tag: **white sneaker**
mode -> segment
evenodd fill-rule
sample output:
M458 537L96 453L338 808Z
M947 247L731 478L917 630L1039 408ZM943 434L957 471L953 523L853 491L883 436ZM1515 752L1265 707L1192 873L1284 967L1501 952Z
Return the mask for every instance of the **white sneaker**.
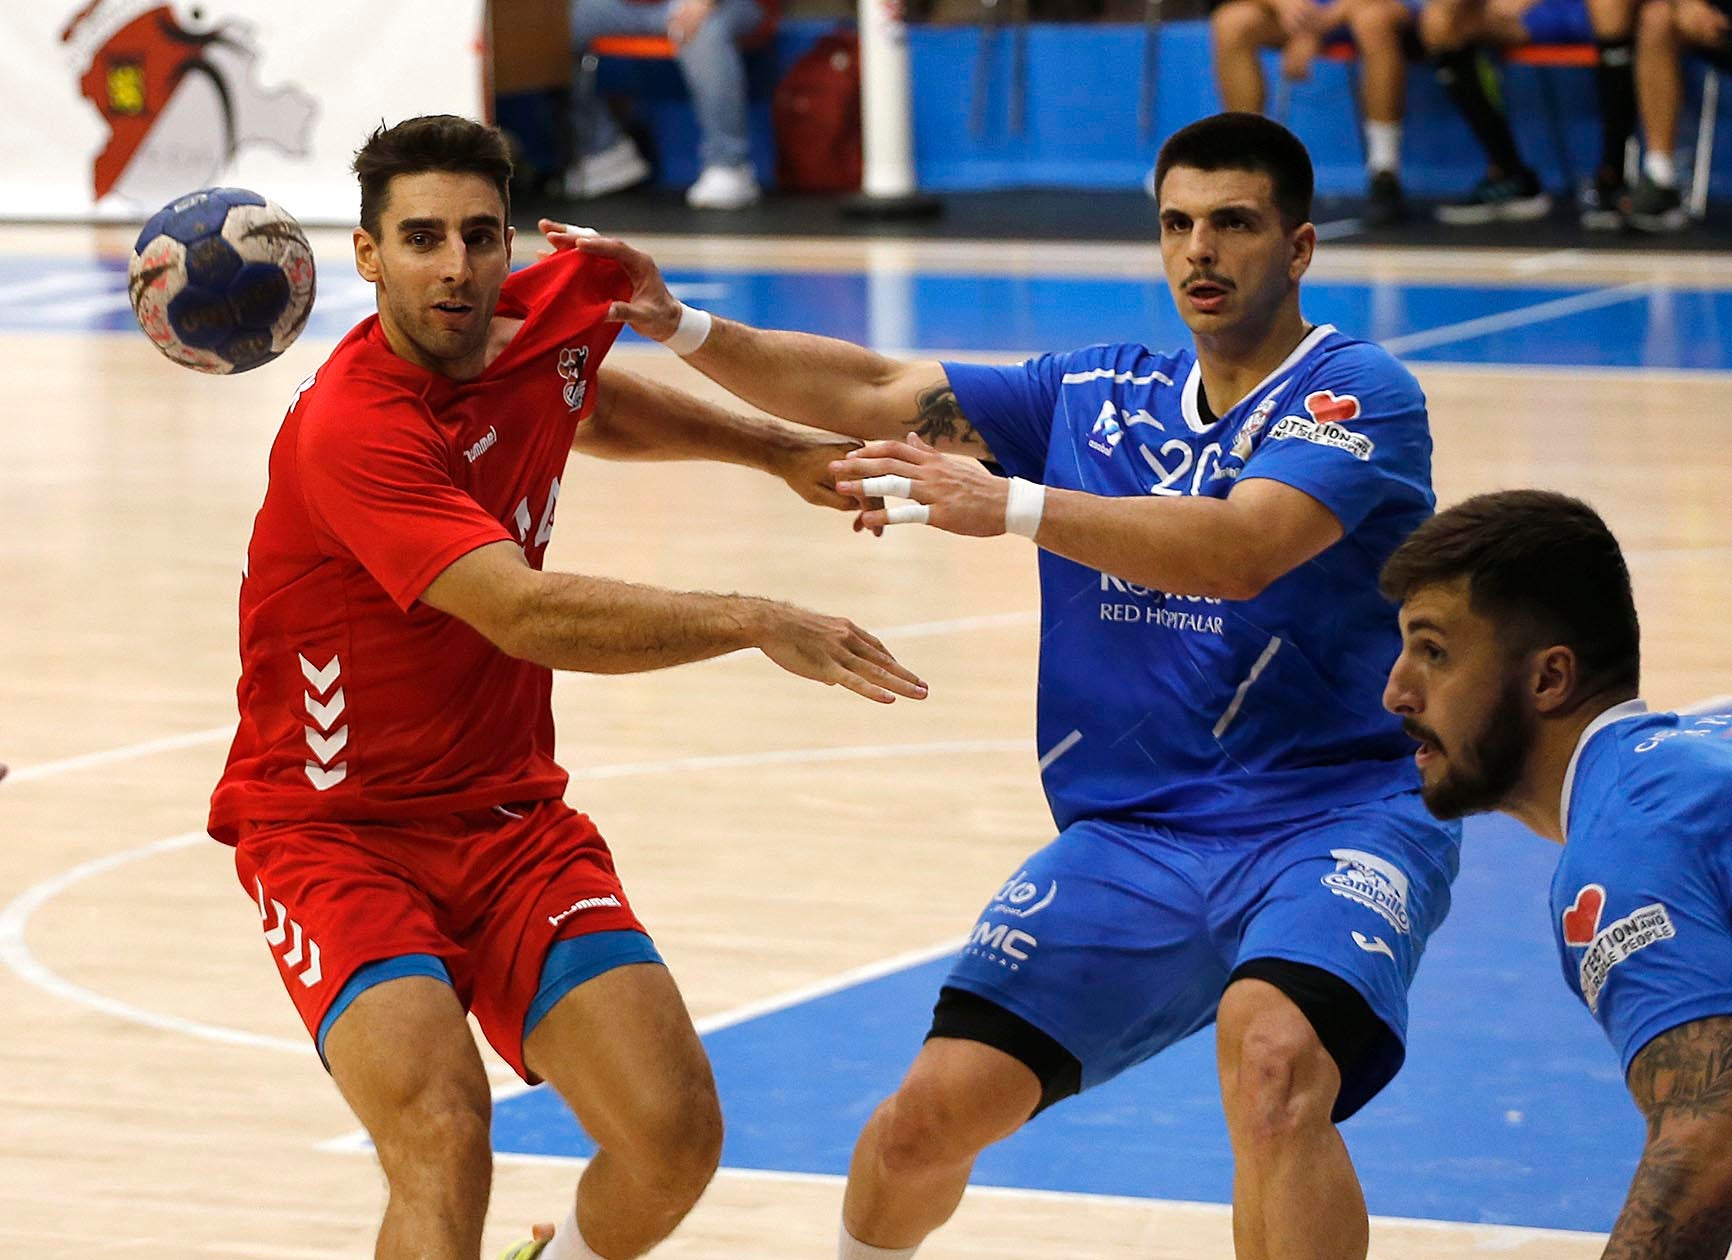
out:
M687 191L686 198L688 205L697 208L724 210L740 209L759 200L761 193L753 168L747 164L733 166L705 166L698 179Z
M564 191L567 198L577 200L599 197L628 188L647 179L652 169L630 137L621 136L617 141L605 149L581 159L567 170L564 177Z

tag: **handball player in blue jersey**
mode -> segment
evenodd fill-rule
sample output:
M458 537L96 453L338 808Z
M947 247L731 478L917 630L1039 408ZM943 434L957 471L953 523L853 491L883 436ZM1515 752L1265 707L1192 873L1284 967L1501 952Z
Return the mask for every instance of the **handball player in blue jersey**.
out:
M1241 1260L1366 1256L1367 1208L1336 1126L1389 1082L1403 1060L1407 991L1427 939L1446 914L1460 833L1423 810L1410 741L1379 699L1399 642L1393 609L1375 589L1381 562L1433 509L1426 405L1414 378L1382 349L1303 318L1298 288L1315 248L1310 157L1288 130L1255 115L1226 113L1175 133L1156 164L1165 275L1195 344L1161 352L1136 344L1094 346L1006 367L895 361L844 342L711 319L673 299L649 258L625 245L543 223L551 241L620 260L634 291L611 315L686 355L691 365L765 410L866 440L832 471L871 529L913 520L965 535L1026 534L1038 545L1042 598L1037 750L1058 837L1011 872L986 907L939 995L929 1036L900 1089L873 1114L854 1152L839 1248L845 1260L905 1258L956 1209L977 1153L1065 1097L1099 1084L1214 1021L1221 1089L1235 1154L1234 1236Z
M1418 741L1425 803L1442 819L1493 810L1509 813L1563 847L1551 887L1551 920L1566 981L1603 1028L1618 1054L1630 1093L1648 1121L1646 1146L1604 1255L1619 1260L1724 1260L1732 1246L1732 696L1683 712L1650 712L1639 697L1639 633L1628 573L1617 543L1591 507L1559 494L1510 490L1469 499L1428 521L1393 555L1383 572L1383 590L1400 603L1403 649L1387 684L1386 703Z

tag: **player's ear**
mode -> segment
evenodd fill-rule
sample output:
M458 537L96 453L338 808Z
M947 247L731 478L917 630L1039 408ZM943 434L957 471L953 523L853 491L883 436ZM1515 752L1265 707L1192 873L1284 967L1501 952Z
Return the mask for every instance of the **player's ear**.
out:
M509 264L515 239L516 231L514 226L507 224L504 233L504 238L505 252L507 263Z
M378 245L372 236L362 227L355 227L352 236L356 270L362 279L370 283L377 283L380 275Z
M1317 236L1315 226L1308 222L1301 225L1294 233L1292 239L1292 254L1290 262L1290 277L1295 283L1305 274L1311 264L1317 243Z
M1530 692L1536 711L1543 716L1567 711L1580 698L1576 695L1579 678L1579 663L1573 650L1562 644L1540 648L1530 655Z

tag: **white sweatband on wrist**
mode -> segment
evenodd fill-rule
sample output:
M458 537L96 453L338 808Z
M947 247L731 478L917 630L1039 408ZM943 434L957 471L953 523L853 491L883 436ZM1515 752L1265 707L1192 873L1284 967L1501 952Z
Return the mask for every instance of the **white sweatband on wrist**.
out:
M1007 533L1017 534L1033 539L1038 531L1043 512L1046 489L1044 485L1013 477L1009 481L1005 517L1005 529Z
M713 323L712 316L706 311L681 303L680 317L674 333L660 343L681 357L691 354L702 346L710 333Z

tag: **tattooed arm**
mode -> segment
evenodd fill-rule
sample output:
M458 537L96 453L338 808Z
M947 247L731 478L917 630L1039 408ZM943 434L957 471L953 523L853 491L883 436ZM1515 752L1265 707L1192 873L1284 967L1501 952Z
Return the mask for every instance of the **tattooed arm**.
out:
M1604 1254L1604 1260L1725 1260L1732 1243L1732 1017L1712 1017L1683 1024L1655 1038L1642 1049L1631 1065L1628 1082L1630 1092L1647 1119L1647 1136L1642 1158Z

